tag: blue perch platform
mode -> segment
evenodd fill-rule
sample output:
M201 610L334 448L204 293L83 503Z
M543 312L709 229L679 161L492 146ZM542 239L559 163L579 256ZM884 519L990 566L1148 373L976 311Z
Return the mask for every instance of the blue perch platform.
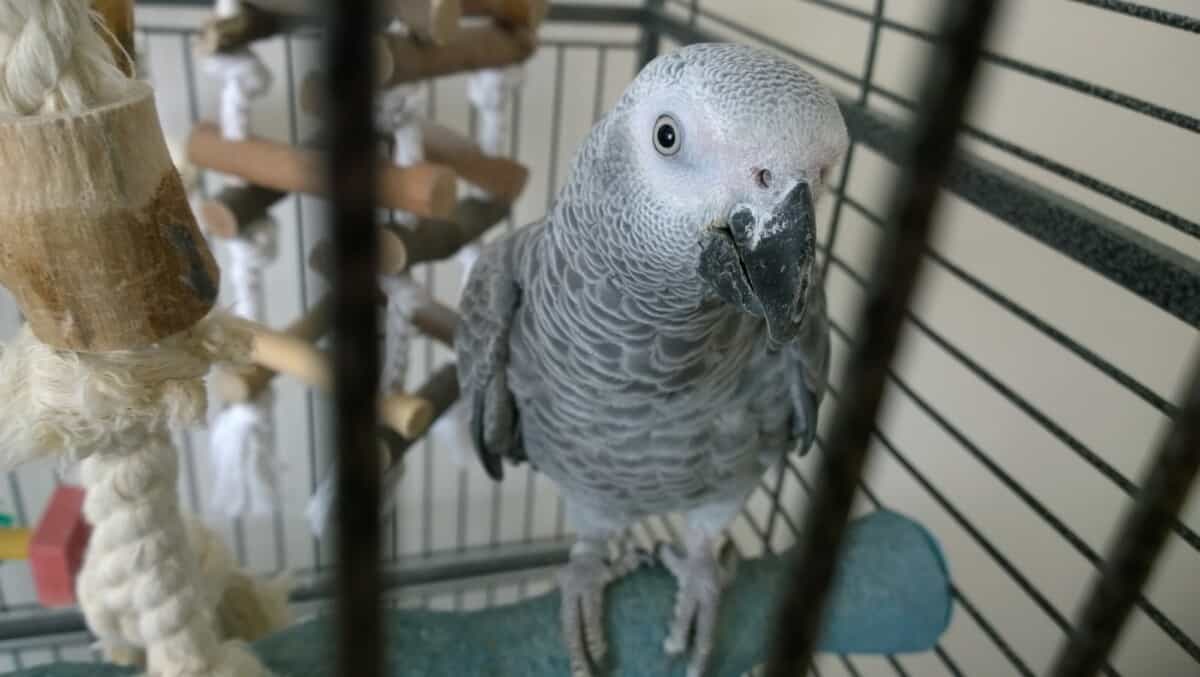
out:
M948 572L938 544L925 529L905 516L881 510L852 522L818 649L838 654L899 654L930 650L949 624L952 605ZM559 628L560 597L556 591L518 603L476 611L388 610L389 675L433 677L555 677L570 674ZM684 675L686 659L670 659L662 650L677 587L674 578L661 566L643 568L612 584L607 592L608 674L615 677ZM715 648L708 669L709 677L740 677L764 660L773 633L768 629L787 576L789 553L739 563L738 574L723 598ZM281 677L324 677L333 673L335 627L331 618L323 617L300 623L254 644L257 654ZM25 677L112 677L136 674L131 670L109 666L56 664L13 673Z

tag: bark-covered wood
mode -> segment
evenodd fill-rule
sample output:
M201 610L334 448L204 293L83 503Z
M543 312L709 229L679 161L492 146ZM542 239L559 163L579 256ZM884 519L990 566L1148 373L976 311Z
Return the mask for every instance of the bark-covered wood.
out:
M464 72L503 67L523 62L532 55L536 47L536 38L534 32L521 28L509 28L494 26L464 27L458 31L452 40L443 45L429 45L403 35L386 35L381 38L384 47L390 55L393 66L389 77L381 83L384 88ZM318 115L325 106L326 87L321 73L313 73L306 78L301 89L301 106L306 111Z
M519 198L527 183L530 172L525 166L506 157L487 155L473 140L435 122L421 126L426 160L446 165L455 171L461 178L482 189L495 199L511 204Z
M462 0L462 13L466 16L490 16L502 24L527 28L534 30L538 28L545 17L548 9L546 0Z
M0 272L0 282L11 291L37 338L51 346L78 351L106 351L144 347L189 328L210 312L217 298L220 278L217 265L195 221L182 182L172 162L159 123L152 89L144 83L131 82L129 98L86 111L0 120Z
M199 216L206 233L213 236L226 239L238 237L247 226L266 216L270 208L286 197L287 193L267 187L254 185L239 185L224 187L216 196L202 200L198 207Z
M282 32L285 26L284 21L277 14L252 5L243 3L241 10L238 14L228 17L213 17L200 30L200 46L209 53L230 51L247 46L256 41L270 38Z

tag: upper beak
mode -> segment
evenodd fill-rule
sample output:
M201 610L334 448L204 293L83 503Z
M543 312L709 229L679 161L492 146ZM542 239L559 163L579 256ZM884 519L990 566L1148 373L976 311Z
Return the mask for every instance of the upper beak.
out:
M715 289L721 298L765 320L770 337L777 342L787 342L799 333L815 260L815 224L811 194L807 183L799 182L768 213L759 214L749 206L735 207L724 227L710 229L702 245L699 272Z

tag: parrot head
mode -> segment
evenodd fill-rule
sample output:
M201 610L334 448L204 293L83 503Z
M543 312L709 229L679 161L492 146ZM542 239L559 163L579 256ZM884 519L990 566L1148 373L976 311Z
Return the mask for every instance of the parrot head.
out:
M814 276L816 249L814 210L830 174L848 147L848 133L834 95L802 67L763 50L738 44L710 43L687 46L659 57L647 64L588 138L569 179L586 168L600 167L601 182L591 176L587 190L608 204L604 228L610 228L643 276L660 270L674 286L689 280L740 310L762 318L772 339L786 342L798 333Z

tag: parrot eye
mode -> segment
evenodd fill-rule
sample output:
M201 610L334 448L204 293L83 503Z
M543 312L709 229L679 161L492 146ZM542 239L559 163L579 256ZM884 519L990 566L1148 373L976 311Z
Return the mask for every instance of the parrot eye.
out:
M655 122L653 134L654 146L660 154L668 156L676 154L680 147L680 135L677 129L677 122L670 115L662 115Z

